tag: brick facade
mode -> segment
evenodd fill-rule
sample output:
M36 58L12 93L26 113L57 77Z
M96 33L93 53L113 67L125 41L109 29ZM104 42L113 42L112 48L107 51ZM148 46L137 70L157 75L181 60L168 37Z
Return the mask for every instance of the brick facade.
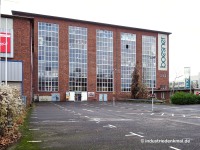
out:
M13 34L14 42L14 47L13 45L14 53L14 58L8 58L8 61L22 61L22 68L23 66L22 75L23 79L22 80L22 95L26 96L27 102L27 106L29 106L31 102L32 94L32 74L31 57L32 52L31 45L31 41L32 23L31 18L27 18L16 16L3 16L5 15L1 16L7 18L12 18L13 20L13 30L14 36Z
M101 92L103 93L108 94L108 100L112 100L114 94L115 98L118 99L125 97L130 96L130 92L121 92L121 49L120 41L121 43L120 32L131 33L136 34L136 59L142 67L142 35L147 35L156 37L157 41L157 57L158 55L158 33L162 33L162 32L133 28L103 24L62 18L33 14L18 12L14 12L15 15L18 15L30 17L34 17L34 31L33 35L34 39L33 68L33 93L42 96L50 96L52 92L39 92L38 89L38 26L38 22L55 23L59 25L59 90L61 101L65 101L65 97L66 91L69 91L69 72L68 31L68 26L73 26L84 27L88 29L88 79L88 87L87 92L95 92L95 96L96 97L89 97L88 100L98 100L100 92L96 92L97 91L96 84L96 29L108 30L113 32L113 56L114 78L114 92ZM13 59L19 60L23 60L24 64L24 95L27 95L28 100L30 101L31 95L31 58L31 45L30 40L31 26L30 20L22 19L14 19L15 58ZM162 71L156 70L156 86L155 90L159 93L156 95L160 98L159 90L162 85L166 85L165 93L169 88L169 53L167 53L168 59L168 71ZM140 73L142 76L142 70L140 67ZM158 65L158 58L156 58L156 62ZM169 42L168 43L168 52L169 50ZM163 33L168 35L171 33ZM169 94L165 96L168 98Z

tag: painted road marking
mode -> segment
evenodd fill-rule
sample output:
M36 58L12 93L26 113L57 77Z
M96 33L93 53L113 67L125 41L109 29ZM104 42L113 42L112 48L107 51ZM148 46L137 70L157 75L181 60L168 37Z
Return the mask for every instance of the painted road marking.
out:
M33 118L39 118L37 117L31 117L31 118L35 119Z
M28 141L26 142L33 143L39 143L43 141L40 140L38 141Z
M163 116L165 114L163 113L160 115Z
M84 116L86 118L90 118L88 116Z
M184 114L183 117L186 117Z
M36 123L36 124L40 122L28 122L31 123Z
M81 109L89 112L94 112L94 111L86 109Z
M94 122L99 123L100 122L100 118L92 118L91 122L92 121L96 121Z
M124 136L133 136L144 137L144 136L131 132L129 132L130 134Z
M154 113L151 113L151 115L154 115Z
M102 127L114 128L118 128L116 126L108 124L108 125Z
M31 131L36 131L41 130L37 128L35 129L28 129Z
M141 113L142 116L144 113Z
M174 114L171 115L174 116Z
M182 150L171 146L170 146L169 148L176 150Z
M139 114L137 113L125 113L128 114Z
M175 120L173 120L167 119L170 121L181 123L193 125L200 126L200 124L187 122Z
M65 121L59 121L51 120L48 120L44 121L41 122L45 123L51 123L49 122L58 123L62 123L75 122L80 122L78 121L73 120Z

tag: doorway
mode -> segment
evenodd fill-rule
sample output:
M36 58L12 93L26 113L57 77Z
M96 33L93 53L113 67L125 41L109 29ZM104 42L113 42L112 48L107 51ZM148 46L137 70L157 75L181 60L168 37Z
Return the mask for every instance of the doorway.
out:
M99 94L99 101L107 101L107 94Z
M75 93L75 101L81 101L81 96L82 98L81 94L82 93Z

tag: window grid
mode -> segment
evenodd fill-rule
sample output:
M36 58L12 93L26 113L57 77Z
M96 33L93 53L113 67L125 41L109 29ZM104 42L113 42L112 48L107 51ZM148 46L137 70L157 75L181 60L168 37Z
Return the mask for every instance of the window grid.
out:
M59 30L59 26L56 24L47 23L43 22L39 22L38 25L38 80L39 84L38 89L40 91L44 91L48 92L53 91L58 91L58 72L59 67L58 62L59 60L58 55L59 51L58 40L59 34L58 36Z
M97 91L100 92L109 92L113 91L113 33L112 31L102 30L97 30L96 33L96 47L97 55L96 53L97 75Z
M129 92L131 89L131 84L132 78L131 80L131 75L135 66L136 60L136 36L135 34L125 33L121 33L121 91L125 92Z
M149 88L151 88L156 86L156 37L150 36L142 36L142 63L143 69L142 67L143 75L143 84L144 84ZM153 80L153 86L152 83L152 78Z
M87 28L71 26L69 26L69 79L70 77L69 85L70 91L87 91Z

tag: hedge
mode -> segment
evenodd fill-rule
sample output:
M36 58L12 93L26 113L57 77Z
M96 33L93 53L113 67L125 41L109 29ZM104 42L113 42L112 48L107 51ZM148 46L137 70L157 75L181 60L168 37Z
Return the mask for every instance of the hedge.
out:
M176 92L175 94L170 97L172 104L186 105L189 104L200 104L200 97L199 95L195 95L190 93L180 92Z

